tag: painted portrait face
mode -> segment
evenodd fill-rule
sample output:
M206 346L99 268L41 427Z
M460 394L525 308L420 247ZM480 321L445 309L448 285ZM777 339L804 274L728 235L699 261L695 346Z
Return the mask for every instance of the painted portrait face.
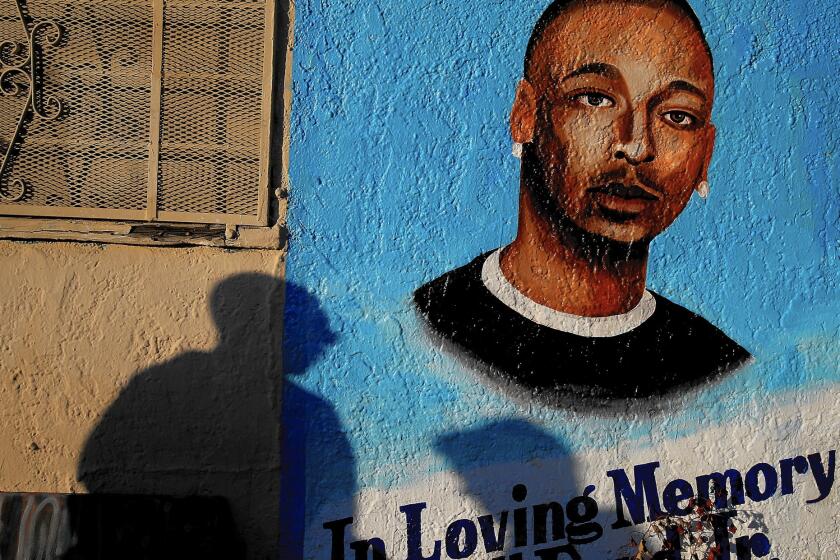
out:
M527 76L518 89L511 120L514 140L529 144L528 153L539 169L551 207L586 232L624 243L649 240L667 228L684 209L694 189L705 179L714 144L714 128L710 120L714 87L712 63L701 35L687 15L668 3L646 2L609 1L574 5L548 26L531 59Z

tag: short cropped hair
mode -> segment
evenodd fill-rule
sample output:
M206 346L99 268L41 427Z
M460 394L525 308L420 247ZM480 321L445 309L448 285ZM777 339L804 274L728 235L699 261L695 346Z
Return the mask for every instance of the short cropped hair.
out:
M534 53L547 28L566 10L573 4L578 3L585 4L593 0L554 0L544 11L536 23L533 29L527 45L524 61L523 75L527 78L529 74L530 63ZM711 60L713 60L712 54L699 19L694 11L686 0L664 0L668 3L678 8L683 14L687 16L700 35L704 46ZM629 4L634 0L628 0Z

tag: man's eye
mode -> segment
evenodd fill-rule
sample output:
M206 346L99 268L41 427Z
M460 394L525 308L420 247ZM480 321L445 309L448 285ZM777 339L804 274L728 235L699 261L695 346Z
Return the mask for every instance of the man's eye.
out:
M671 123L679 127L688 127L692 125L696 122L695 118L687 113L680 111L669 111L664 114L665 119Z
M610 107L615 104L613 100L604 95L596 93L585 93L575 96L575 99L582 104L591 107Z

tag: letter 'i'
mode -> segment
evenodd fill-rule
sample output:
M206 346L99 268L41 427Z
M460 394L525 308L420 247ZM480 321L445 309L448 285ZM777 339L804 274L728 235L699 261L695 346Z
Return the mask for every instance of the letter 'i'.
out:
M514 510L514 545L517 547L528 546L527 508L518 508ZM516 502L521 503L527 498L527 487L521 483L513 487L512 497Z

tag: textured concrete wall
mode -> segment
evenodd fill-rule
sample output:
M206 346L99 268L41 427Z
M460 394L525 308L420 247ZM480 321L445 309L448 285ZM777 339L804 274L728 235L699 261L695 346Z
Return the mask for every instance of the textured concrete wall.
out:
M153 248L64 243L0 242L0 356L0 488L7 492L97 492L224 495L231 500L235 518L255 558L266 558L275 547L279 473L277 388L280 381L278 345L283 254L276 251L231 251L203 248Z

